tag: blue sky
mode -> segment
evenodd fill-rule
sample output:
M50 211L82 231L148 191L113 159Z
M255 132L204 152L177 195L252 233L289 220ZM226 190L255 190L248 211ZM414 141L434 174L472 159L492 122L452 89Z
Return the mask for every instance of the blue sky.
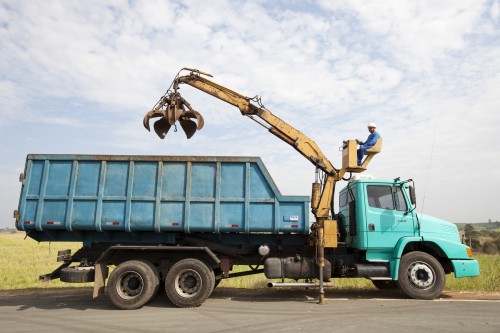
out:
M216 1L124 1L0 1L0 183L0 227L13 226L12 211L17 208L20 186L18 179L28 153L141 154L168 155L228 155L261 156L283 194L308 195L314 176L314 167L295 151L240 114L237 109L187 87L182 88L183 96L205 117L205 128L188 141L179 133L172 133L163 141L142 127L142 118L164 92L180 68L192 67L212 73L215 81L248 96L260 95L266 107L314 139L336 167L340 167L341 155L338 149L343 139L367 137L366 124L374 120L384 139L383 152L374 159L367 173L382 178L413 178L416 182L419 211L455 222L500 220L497 190L500 186L498 130L500 123L498 96L500 84L500 2L494 1Z

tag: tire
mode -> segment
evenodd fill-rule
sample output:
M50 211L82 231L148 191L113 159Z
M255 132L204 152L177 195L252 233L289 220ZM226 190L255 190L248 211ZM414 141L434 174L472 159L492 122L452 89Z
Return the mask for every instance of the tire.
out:
M112 303L118 308L128 310L140 308L148 302L155 294L159 287L159 275L154 265L146 261L136 260L130 260L119 265L113 271L108 279L107 290L108 295Z
M391 280L371 280L371 281L375 287L379 290L395 290L399 288L397 281Z
M215 276L213 270L204 263L198 259L188 258L179 261L173 265L167 274L165 282L165 289L168 297L171 302L178 307L185 308L195 307L199 306L209 297L213 290L215 285Z
M405 294L412 298L429 300L437 298L442 292L445 286L446 279L444 269L438 260L432 256L426 253L417 251L404 254L400 261L398 285Z
M62 282L75 283L79 283L94 282L95 278L95 270L93 266L87 267L82 267L72 266L63 268L60 272L60 279Z

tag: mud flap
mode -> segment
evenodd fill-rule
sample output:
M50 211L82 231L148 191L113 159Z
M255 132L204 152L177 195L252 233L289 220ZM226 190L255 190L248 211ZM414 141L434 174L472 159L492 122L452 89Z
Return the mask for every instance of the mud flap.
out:
M105 268L106 265L102 263L96 263L95 266L95 278L94 283L93 298L96 298L104 294L105 288L105 279L107 274L107 270Z

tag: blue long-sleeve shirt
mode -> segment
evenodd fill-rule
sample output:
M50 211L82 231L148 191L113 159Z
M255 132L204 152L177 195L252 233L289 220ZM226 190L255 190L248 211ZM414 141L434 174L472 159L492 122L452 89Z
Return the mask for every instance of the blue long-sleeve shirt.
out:
M380 138L380 134L378 132L374 131L374 132L370 134L365 142L360 142L361 145L366 148L370 148L374 146L379 138Z

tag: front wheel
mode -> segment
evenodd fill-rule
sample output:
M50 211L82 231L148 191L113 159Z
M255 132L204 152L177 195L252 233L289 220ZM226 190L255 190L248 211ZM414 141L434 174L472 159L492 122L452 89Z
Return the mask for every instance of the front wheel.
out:
M215 281L214 271L208 267L205 263L197 259L190 258L179 261L173 265L167 274L165 281L165 287L167 295L171 302L175 305L182 308L196 307L200 305L207 299L214 289Z
M402 291L411 298L428 300L437 298L442 292L445 286L445 273L443 267L437 259L427 253L415 251L405 254L401 259L399 269L399 274L398 283Z

